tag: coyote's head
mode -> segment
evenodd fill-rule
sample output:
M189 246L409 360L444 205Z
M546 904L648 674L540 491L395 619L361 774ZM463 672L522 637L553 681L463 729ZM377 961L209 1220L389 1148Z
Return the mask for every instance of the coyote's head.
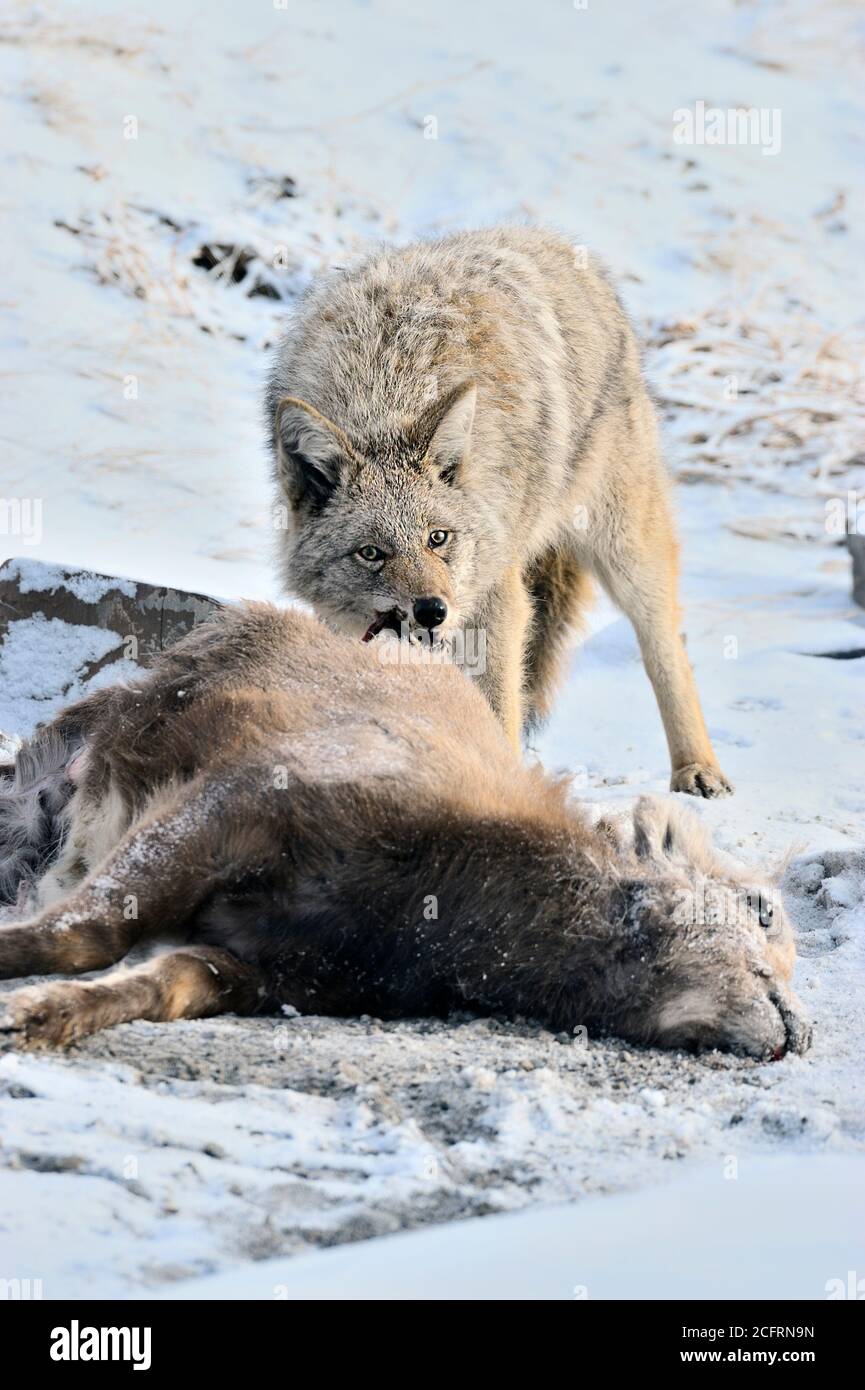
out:
M413 420L393 420L385 432L350 440L339 424L302 399L284 395L275 404L273 425L277 480L287 521L282 564L288 587L347 634L368 640L387 627L403 635L444 637L466 618L478 593L479 561L490 536L478 533L478 513L483 501L473 496L468 468L476 399L475 384L466 381L448 391Z

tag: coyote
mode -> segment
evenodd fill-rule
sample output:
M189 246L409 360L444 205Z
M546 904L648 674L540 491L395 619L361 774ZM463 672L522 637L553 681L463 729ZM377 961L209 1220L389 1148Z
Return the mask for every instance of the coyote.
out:
M591 825L561 782L522 762L480 692L452 665L383 667L372 650L299 612L252 604L224 610L156 658L152 668L126 684L96 691L39 730L0 789L0 886L31 917L0 925L0 979L99 971L121 960L135 946L173 938L174 947L136 966L92 980L29 985L0 995L0 1039L8 1046L59 1046L118 1022L278 1012L282 1007L329 1015L422 1016L467 1010L534 1019L547 1027L676 1048L725 1048L764 1059L807 1048L811 1033L787 984L795 957L790 927L770 888L719 859L693 816L673 803L642 800L626 837L611 824Z
M548 714L571 631L579 627L596 578L633 624L665 727L672 765L671 790L711 797L732 790L713 753L679 630L677 547L655 421L630 323L603 269L558 235L528 228L499 228L380 252L356 268L327 277L306 297L277 353L265 399L281 522L281 563L286 586L349 635L369 640L384 628L447 645L460 630L486 634L486 667L478 680L513 745Z

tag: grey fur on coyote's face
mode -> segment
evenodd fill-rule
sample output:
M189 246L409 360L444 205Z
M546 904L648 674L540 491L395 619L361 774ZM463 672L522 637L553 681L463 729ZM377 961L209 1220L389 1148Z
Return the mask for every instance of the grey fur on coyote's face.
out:
M362 638L384 613L411 632L435 629L438 637L452 630L471 610L476 599L477 551L476 517L471 495L458 481L462 459L470 434L476 391L471 385L446 404L435 402L428 418L421 418L392 468L383 463L384 449L371 462L356 456L347 441L329 457L332 433L308 411L285 400L278 406L282 431L292 442L292 454L283 455L283 475L295 512L300 511L303 523L294 532L290 564L292 586L343 631ZM428 615L439 620L427 627L422 602L438 598L441 607Z
M527 228L500 228L378 253L355 268L326 277L303 302L277 355L266 398L277 485L286 518L281 559L286 585L342 631L370 641L383 628L445 636L462 627L484 630L487 662L478 682L515 746L525 728L546 717L572 632L579 627L596 578L633 622L661 712L672 759L672 788L711 797L730 790L709 741L679 630L675 538L656 426L630 324L603 270L557 235Z

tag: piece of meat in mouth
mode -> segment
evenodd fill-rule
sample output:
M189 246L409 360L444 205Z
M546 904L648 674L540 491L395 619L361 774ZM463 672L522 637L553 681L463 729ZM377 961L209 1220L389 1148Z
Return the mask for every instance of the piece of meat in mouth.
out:
M370 624L363 637L364 643L373 640L382 630L389 630L402 637L402 625L406 620L407 614L397 606L382 613L377 614L375 618Z

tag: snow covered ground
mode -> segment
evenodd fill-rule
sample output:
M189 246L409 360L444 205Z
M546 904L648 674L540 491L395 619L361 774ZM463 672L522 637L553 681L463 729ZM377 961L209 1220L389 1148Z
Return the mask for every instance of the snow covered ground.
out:
M842 1158L759 1158L742 1174L721 1173L715 1165L697 1165L679 1182L647 1187L617 1200L597 1198L569 1206L541 1207L514 1215L483 1218L349 1245L288 1260L272 1260L249 1266L245 1271L192 1280L162 1298L306 1300L387 1299L420 1300L499 1299L573 1301L604 1299L861 1299L865 1285L857 1273L865 1253L865 1196L860 1163Z
M799 934L798 987L816 1022L814 1052L770 1066L632 1052L611 1042L578 1049L534 1029L467 1020L448 1025L305 1019L122 1027L61 1058L0 1058L0 1278L42 1278L45 1296L182 1289L192 1276L219 1274L248 1291L251 1262L422 1224L599 1196L591 1210L620 1230L627 1190L688 1181L692 1164L716 1176L719 1203L746 1188L725 1175L788 1157L784 1188L818 1211L840 1164L865 1165L862 1022L865 999L865 662L819 655L865 647L865 614L850 603L849 560L831 518L865 511L862 293L863 17L856 2L682 0L503 3L412 5L391 1L208 6L158 0L139 13L113 3L9 4L0 27L4 241L0 547L12 553L228 596L274 596L269 498L258 406L267 353L296 289L373 238L409 236L508 218L552 222L607 256L642 332L680 492L685 628L715 745L737 795L699 808L725 849L761 863L796 855L784 881ZM601 605L538 753L550 766L576 769L579 793L613 812L666 783L666 755L657 712L627 624ZM29 624L24 653L0 652L0 730L23 734L57 694L57 633ZM776 144L677 144L674 114L697 105L764 109ZM801 1289L820 1291L835 1271L808 1240L796 1247ZM688 1222L666 1233L687 1260ZM753 1240L771 1244L774 1205ZM100 653L69 648L69 668Z

